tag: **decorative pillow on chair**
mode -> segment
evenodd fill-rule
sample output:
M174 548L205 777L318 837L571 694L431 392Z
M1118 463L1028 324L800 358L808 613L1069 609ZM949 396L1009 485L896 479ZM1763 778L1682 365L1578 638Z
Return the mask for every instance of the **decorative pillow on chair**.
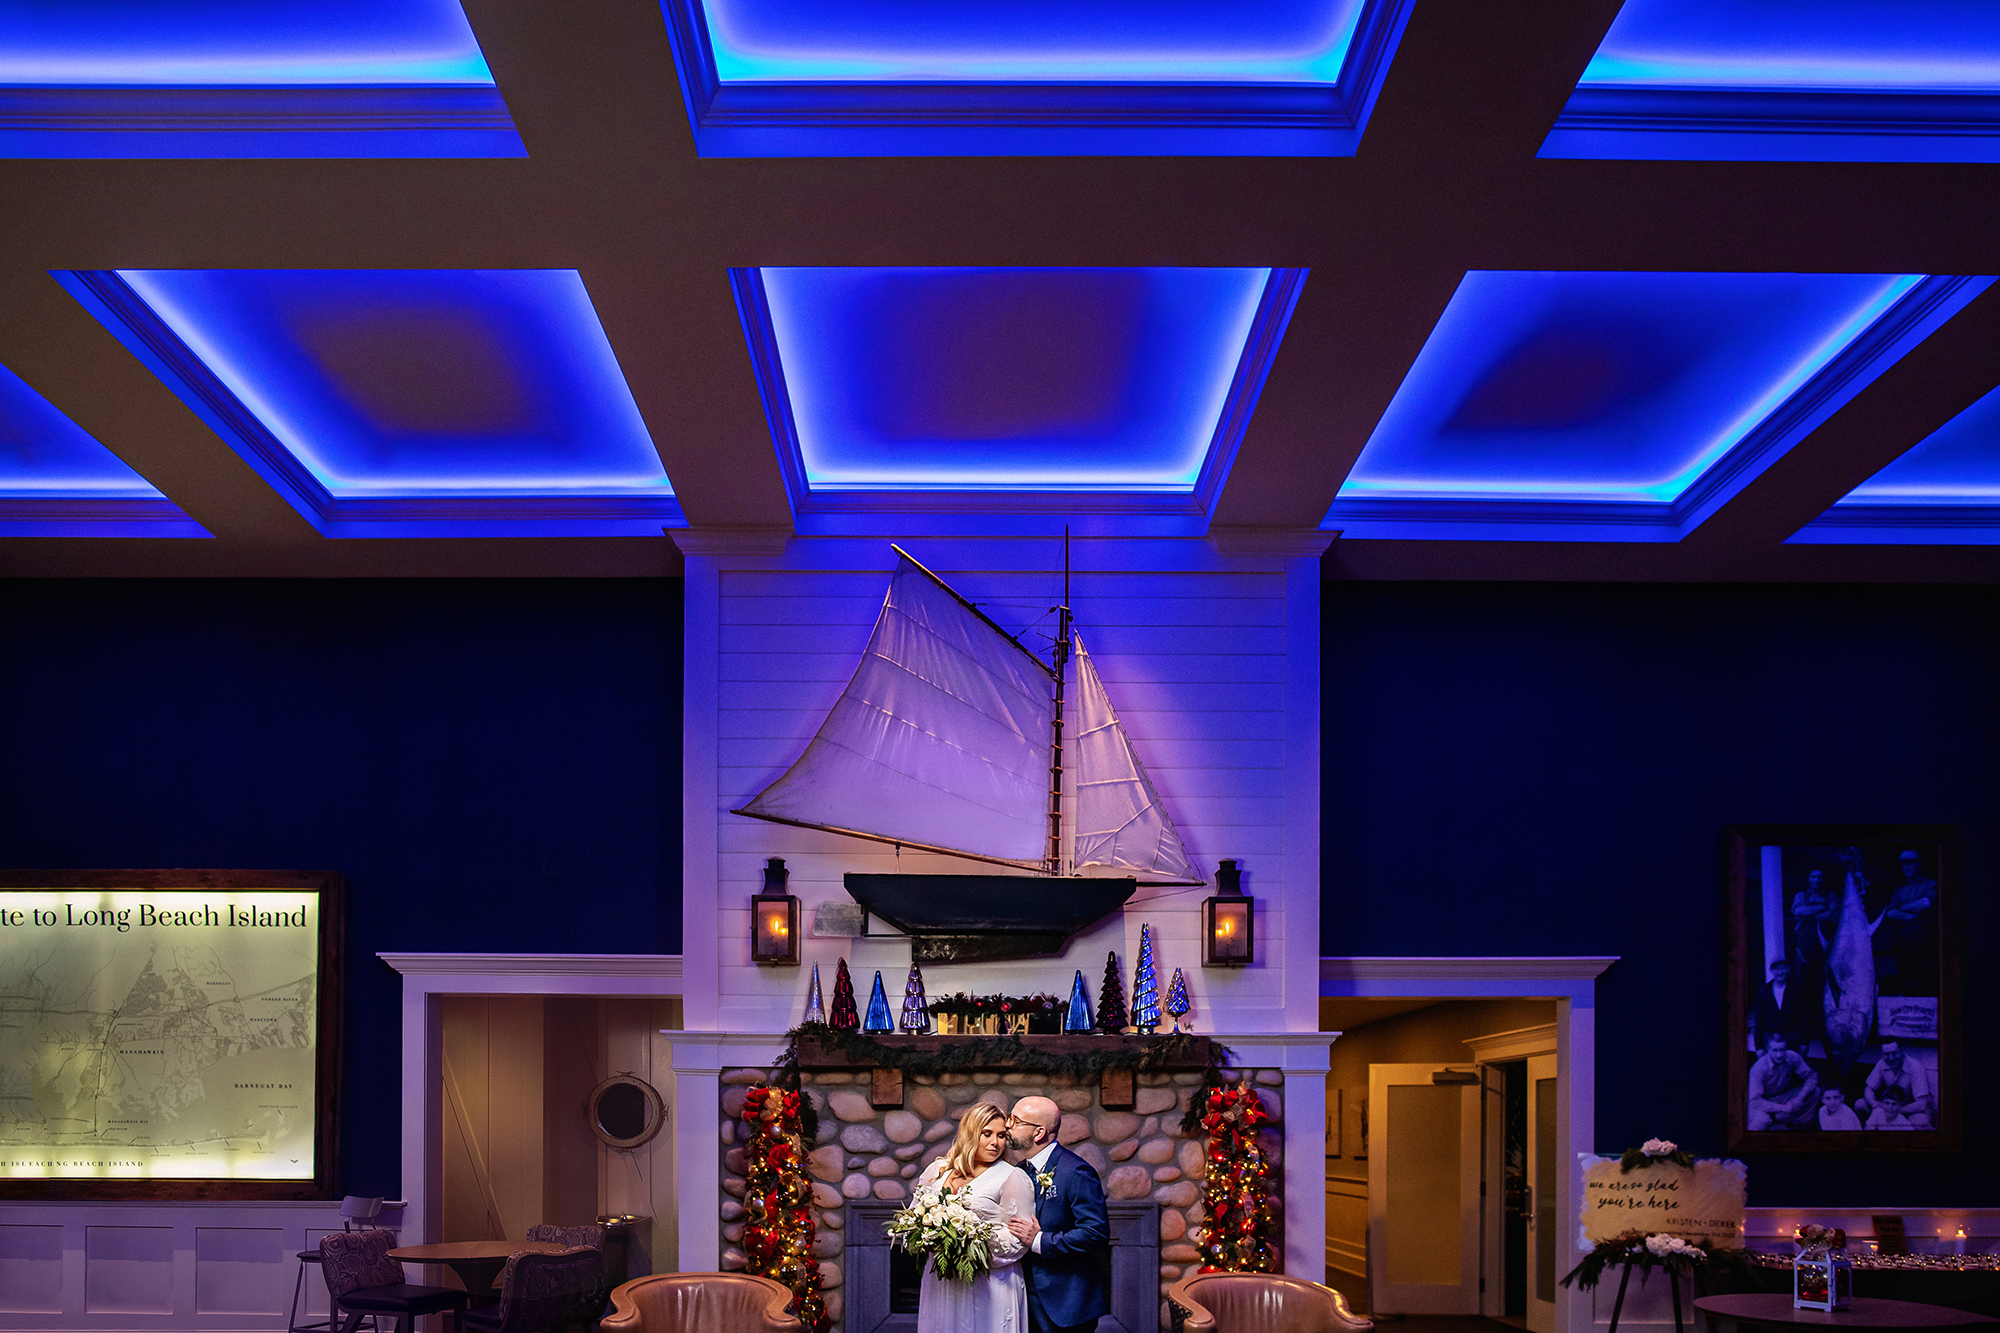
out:
M322 1267L330 1294L336 1300L352 1291L374 1287L402 1284L405 1280L404 1270L399 1262L388 1257L387 1252L395 1244L395 1234L386 1230L330 1233L322 1238L319 1245Z
M595 1249L603 1249L604 1228L596 1223L567 1227L550 1224L535 1224L528 1228L526 1235L527 1241L556 1243L568 1247L587 1247Z

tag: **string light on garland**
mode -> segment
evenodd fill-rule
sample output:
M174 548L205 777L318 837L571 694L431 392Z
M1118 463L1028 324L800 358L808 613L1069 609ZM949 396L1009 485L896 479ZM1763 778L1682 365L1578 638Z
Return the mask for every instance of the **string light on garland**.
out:
M746 1177L743 1203L747 1215L742 1243L749 1273L774 1279L795 1293L788 1309L810 1333L822 1333L828 1324L819 1266L812 1253L817 1231L810 1205L811 1187L802 1170L803 1152L800 1124L801 1091L759 1085L746 1091L742 1116L748 1137L745 1147Z
M1208 1137L1203 1193L1203 1229L1199 1244L1204 1272L1279 1272L1283 1263L1270 1204L1270 1166L1257 1129L1270 1119L1254 1087L1220 1087L1210 1092L1201 1124Z

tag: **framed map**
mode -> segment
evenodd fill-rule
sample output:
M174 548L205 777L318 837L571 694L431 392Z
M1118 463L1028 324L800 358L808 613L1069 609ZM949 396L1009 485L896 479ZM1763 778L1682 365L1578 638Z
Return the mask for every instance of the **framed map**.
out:
M0 1199L309 1199L333 1197L337 1120L342 884L338 874L295 871L121 870L113 871L0 871Z

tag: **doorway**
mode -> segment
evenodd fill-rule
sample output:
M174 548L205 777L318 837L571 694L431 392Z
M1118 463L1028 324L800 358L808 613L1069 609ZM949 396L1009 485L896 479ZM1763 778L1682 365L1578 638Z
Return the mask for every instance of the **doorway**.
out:
M1327 1281L1369 1313L1506 1317L1519 1328L1555 1333L1555 1301L1542 1299L1529 1325L1529 1297L1539 1294L1528 1259L1536 1254L1525 1210L1530 1193L1553 1210L1560 1189L1534 1190L1527 1176L1530 1150L1526 1112L1535 1101L1526 1059L1545 1060L1548 1086L1540 1091L1548 1112L1560 1110L1560 1085L1554 1080L1557 1002L1537 999L1322 999L1323 1027L1341 1031L1331 1051L1328 1094L1327 1197ZM1518 1091L1515 1207L1505 1208L1505 1145L1510 1061ZM1547 1132L1536 1142L1545 1171L1558 1169L1557 1132ZM1511 1261L1506 1238L1511 1226L1517 1237ZM1558 1229L1552 1221L1541 1229L1553 1243ZM1505 1279L1511 1273L1515 1299L1509 1302ZM1557 1251L1551 1246L1542 1257L1552 1266Z

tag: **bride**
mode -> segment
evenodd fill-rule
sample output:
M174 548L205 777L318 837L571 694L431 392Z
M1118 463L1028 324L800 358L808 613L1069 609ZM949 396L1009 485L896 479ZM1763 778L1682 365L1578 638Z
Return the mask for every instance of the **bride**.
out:
M949 1152L929 1167L916 1183L920 1187L939 1181L954 1193L970 1186L966 1201L995 1232L990 1242L991 1269L968 1282L940 1278L928 1262L922 1275L917 1333L1027 1333L1029 1326L1026 1290L1019 1263L1024 1247L1005 1226L1010 1217L1034 1215L1033 1185L1025 1172L1003 1159L1008 1140L1006 1115L988 1103L976 1103L966 1110Z

